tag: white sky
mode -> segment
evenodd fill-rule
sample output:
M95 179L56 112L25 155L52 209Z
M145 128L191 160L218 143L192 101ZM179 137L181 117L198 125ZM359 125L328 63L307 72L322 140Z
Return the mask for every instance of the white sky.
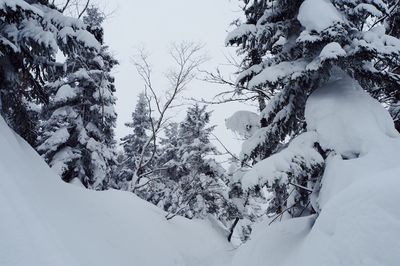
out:
M158 73L155 84L162 88L163 84L162 75L170 65L167 54L170 42L192 41L205 43L207 52L211 59L203 68L211 71L221 63L225 63L224 54L233 53L232 49L225 48L224 41L230 24L236 17L241 15L238 6L238 1L220 0L155 0L151 1L135 0L114 0L108 4L108 9L115 9L115 13L105 22L105 40L121 64L116 68L114 75L116 79L118 124L116 132L118 139L130 131L123 124L129 120L137 99L137 95L143 88L143 84L130 60L138 47L144 46L151 54L150 60L154 71ZM242 109L249 109L249 107L238 104L230 104L219 106L213 106L209 108L214 110L212 123L217 125L215 133L233 152L240 153L240 143L235 140L236 136L224 128L224 119L236 111ZM186 93L185 97L210 98L224 89L220 86L213 85L200 81L195 81L190 87ZM177 121L184 116L184 108L174 110Z

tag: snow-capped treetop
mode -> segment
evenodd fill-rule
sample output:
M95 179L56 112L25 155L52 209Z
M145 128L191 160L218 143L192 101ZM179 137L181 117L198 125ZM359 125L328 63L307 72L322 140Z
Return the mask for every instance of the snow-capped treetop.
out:
M239 37L227 39L230 45L239 45L238 53L256 51L261 61L245 68L238 76L238 84L247 88L261 90L271 99L260 117L264 125L251 141L252 148L244 152L244 158L256 160L274 153L280 145L292 136L300 133L304 128L304 110L307 97L317 88L325 83L332 75L332 67L337 66L361 83L364 89L373 91L377 88L383 88L385 95L393 95L400 84L400 75L394 72L396 62L392 58L400 58L400 41L396 36L388 35L384 26L379 23L389 11L386 3L380 0L360 0L350 1L310 0L290 2L277 0L275 1L244 1L245 5L244 11L249 24L254 25L251 31L238 30L242 35L232 34Z
M320 32L329 28L333 26L337 23L345 23L341 13L337 10L330 0L306 0L301 4L297 18L301 24L308 32L315 31Z

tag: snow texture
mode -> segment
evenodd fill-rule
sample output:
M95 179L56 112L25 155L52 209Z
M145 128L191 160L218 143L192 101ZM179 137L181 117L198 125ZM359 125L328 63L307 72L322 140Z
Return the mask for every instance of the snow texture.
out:
M310 62L304 59L300 59L292 62L287 62L285 61L278 64L266 67L258 74L253 77L249 83L249 87L252 88L256 87L265 83L275 83L284 78L290 76L293 78L300 73L305 70L305 69L308 64Z
M319 57L321 60L322 61L329 59L338 59L339 57L346 56L346 53L339 43L335 42L330 42L332 43L327 44L322 50L319 56Z
M225 41L226 44L228 44L233 40L241 38L250 34L255 34L256 30L256 26L251 24L242 24L231 32L228 35Z
M297 164L297 168L293 168L293 158L303 161L308 162L307 168L310 168L311 164L323 164L323 159L319 153L313 148L313 146L317 139L317 135L312 132L307 132L294 139L287 148L280 152L271 156L268 158L258 163L247 173L243 176L242 183L243 188L246 189L253 187L258 184L273 183L277 179L282 184L286 184L288 181L288 172L295 176L305 170Z
M77 89L72 87L68 85L62 85L58 90L54 98L54 100L57 104L57 102L62 102L66 101L70 99L74 99L77 95Z
M235 133L236 133L245 138L248 138L252 136L260 127L260 116L257 114L253 112L249 111L237 111L237 112L232 115L232 116L225 120L225 124L227 128Z
M314 30L318 32L325 30L336 23L344 22L341 15L337 9L333 5L329 0L305 0L301 5L299 10L298 19L303 27L305 27L307 31L312 31Z
M167 266L226 265L228 258L229 250L233 249L211 221L189 220L179 217L169 221L164 218L165 213L154 206L139 199L131 193L116 191L99 192L82 189L77 182L73 185L63 183L27 143L9 129L4 120L0 118L0 188L0 266L71 266L86 265L107 266L114 265Z
M400 184L398 159L400 155L400 138L387 111L375 100L362 90L359 84L347 76L342 75L338 79L332 80L325 86L317 90L310 96L306 106L306 119L309 133L314 132L322 146L336 151L329 156L326 162L326 167L322 180L322 186L317 202L321 210L320 215L287 220L267 226L268 221L258 226L252 235L251 240L240 248L235 256L233 265L269 265L322 265L326 266L347 265L374 265L396 266L400 260L400 210L397 205L400 200L398 189ZM256 171L261 172L261 165L256 167Z

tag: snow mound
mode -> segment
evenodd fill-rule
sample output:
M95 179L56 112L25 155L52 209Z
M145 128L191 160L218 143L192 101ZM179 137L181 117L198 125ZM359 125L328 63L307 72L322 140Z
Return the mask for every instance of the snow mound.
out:
M320 32L339 22L343 22L341 15L331 2L332 1L326 0L305 0L301 5L299 11L298 17L297 17L301 24L308 31L314 30Z
M260 116L257 114L253 112L249 111L238 111L235 113L229 118L225 120L225 124L227 128L235 133L236 133L245 138L248 138L252 136L260 127Z
M340 78L331 82L311 95L308 100L305 112L308 131L316 131L321 145L326 149L333 149L344 156L351 156L355 154L365 154L373 147L382 145L382 139L393 138L400 136L394 127L393 121L390 115L377 101L372 98L362 89L358 83L345 75Z
M258 225L251 237L250 241L241 247L235 256L233 266L244 265L316 265L332 266L341 265L377 265L394 266L400 263L400 209L398 205L400 198L398 191L400 184L400 138L387 111L376 101L363 91L357 82L342 74L340 78L331 81L325 86L315 91L308 100L306 110L306 119L309 133L315 132L323 147L336 150L336 155L331 155L326 162L326 167L322 180L322 187L317 201L321 211L319 215L288 220L268 226L268 221Z
M346 53L339 43L335 42L330 42L332 43L327 44L322 50L319 56L320 60L323 61L327 60L328 59L336 59L340 57L346 56Z
M132 194L118 191L95 192L83 189L78 186L65 184L49 168L27 143L10 130L2 118L0 118L0 193L0 266L66 266L85 265L108 266L112 265L169 266L186 265L190 266L203 265L226 265L229 253L232 248L210 221L188 220L180 217L167 221L163 212L154 206L139 199Z

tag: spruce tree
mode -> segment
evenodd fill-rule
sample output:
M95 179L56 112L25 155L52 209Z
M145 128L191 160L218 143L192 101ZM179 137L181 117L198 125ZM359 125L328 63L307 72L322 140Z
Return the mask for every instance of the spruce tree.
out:
M114 91L115 93L114 80L110 72L117 62L108 51L108 47L103 44L103 37L100 23L103 22L96 7L90 7L87 14L84 18L87 30L93 34L102 45L99 50L91 50L83 49L75 50L74 54L70 54L65 63L65 72L63 76L55 81L47 84L47 87L51 93L49 105L44 106L42 131L40 144L37 148L38 152L44 157L49 164L66 182L70 182L76 178L87 188L96 189L105 189L110 181L115 163L114 138L114 131L116 116L114 108L115 102Z
M264 11L257 21L240 25L228 39L229 44L236 44L235 38L244 32L251 36L251 41L245 42L250 48L255 47L263 59L260 63L247 68L238 75L238 84L256 89L260 88L272 98L260 115L264 125L243 145L242 161L255 163L268 158L285 148L290 140L305 131L304 111L307 98L314 90L322 85L340 69L355 79L367 90L372 93L377 89L383 89L381 95L389 95L398 91L400 76L390 66L395 59L400 57L400 41L394 35L394 31L386 29L381 23L388 12L388 7L385 2L377 0L368 1L360 0L345 1L335 0L309 0L289 1L285 0L263 1L245 1L248 10L255 11L251 7L263 6ZM290 166L274 178L274 182L258 184L269 187L273 195L270 213L281 213L288 210L293 217L315 211L309 206L310 193L324 169L324 159L327 151L323 151L314 137L305 138L302 149L309 150L309 153L296 152L291 154Z
M84 48L90 50L99 49L99 44L95 39L86 29L85 25L80 20L66 17L47 1L13 1L3 1L0 7L0 15L1 25L0 34L2 38L0 45L0 80L2 85L0 89L1 111L9 125L32 145L36 143L38 131L38 114L36 106L47 103L49 94L44 85L47 81L53 79L56 72L62 68L62 64L56 61L56 54L59 49L66 55L71 54L75 49Z
M178 214L190 218L200 218L205 216L211 214L220 219L225 216L228 209L233 207L228 200L226 184L223 179L225 175L223 168L210 156L216 155L218 153L215 147L210 141L210 136L215 126L208 126L210 119L210 112L206 111L206 106L201 107L197 104L188 108L186 118L179 124L178 137L174 139L177 142L168 147L172 158L163 165L170 168L170 180L175 182L174 191L169 194L171 197L167 210L169 214L166 218L171 218Z
M142 155L146 158L152 155L151 150L154 145L150 145L146 150L143 150L147 141L149 140L150 136L151 126L150 113L145 93L139 93L138 100L134 111L132 114L132 121L128 123L125 123L125 126L131 128L131 133L121 139L121 144L124 151L125 159L120 166L121 170L118 178L121 182L121 186L128 190L127 183L132 180L134 174L137 167L137 161ZM150 165L146 168L149 169Z

